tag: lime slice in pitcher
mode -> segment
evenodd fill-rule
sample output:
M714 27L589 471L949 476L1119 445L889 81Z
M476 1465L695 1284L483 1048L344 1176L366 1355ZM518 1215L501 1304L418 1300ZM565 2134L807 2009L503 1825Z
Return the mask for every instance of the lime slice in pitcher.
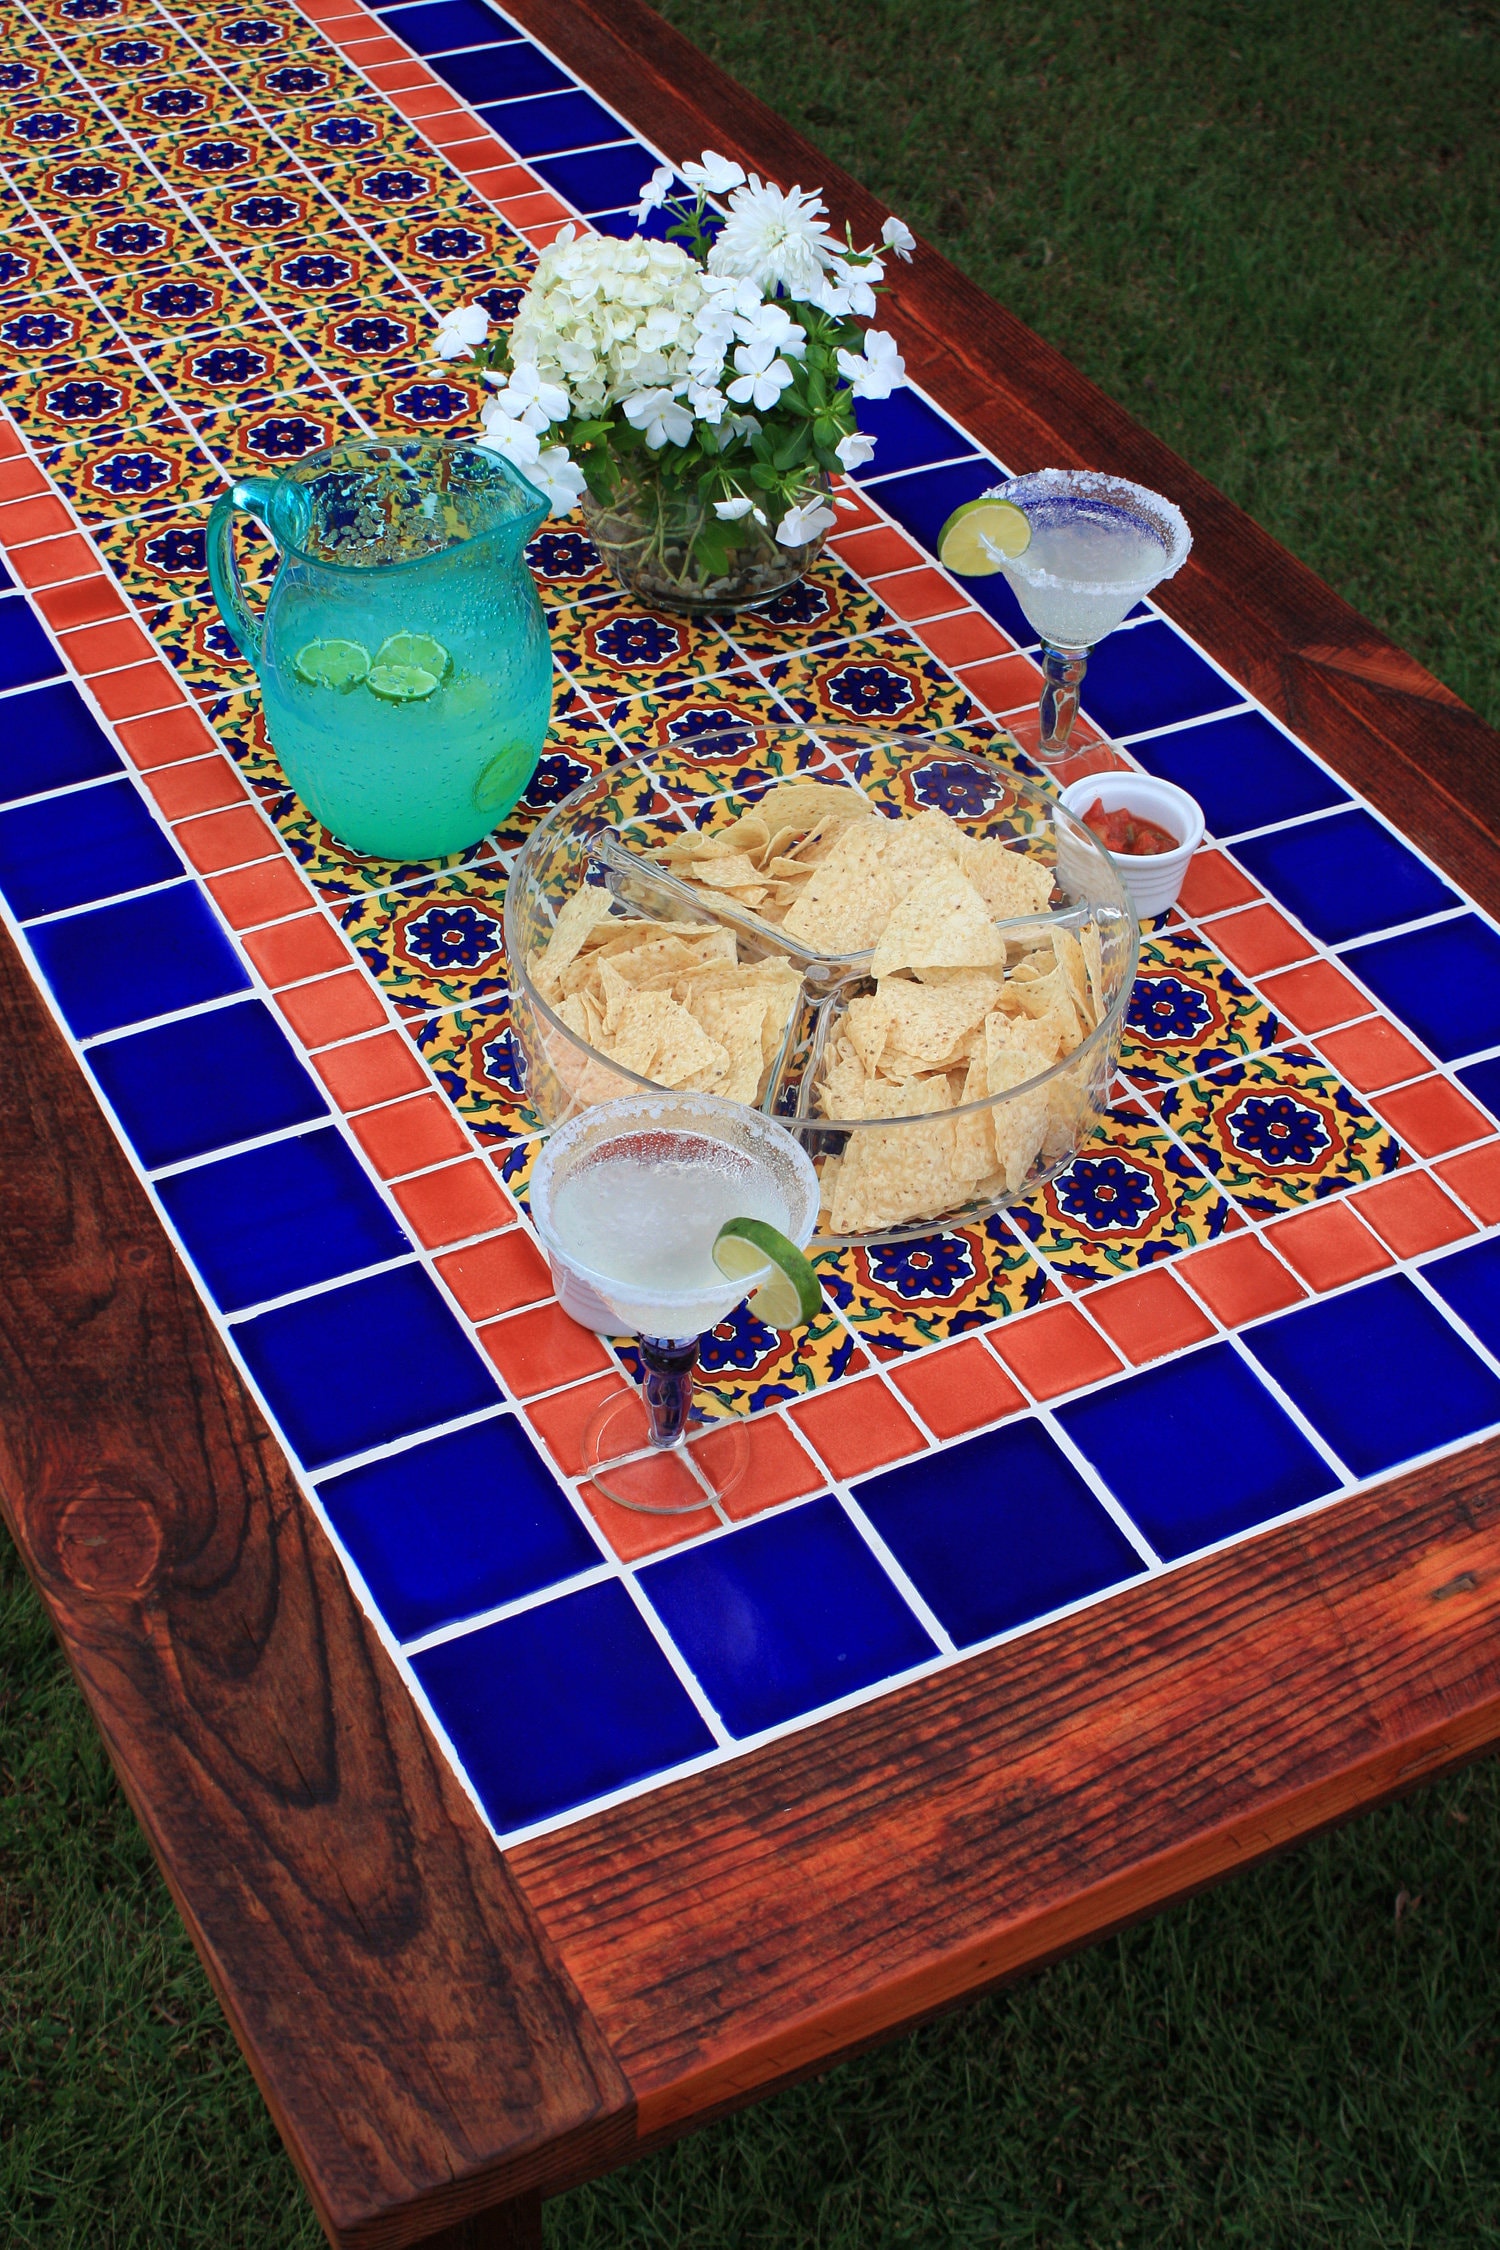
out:
M806 1257L789 1239L767 1223L747 1216L727 1220L714 1241L712 1253L716 1266L728 1279L741 1280L771 1269L749 1300L751 1313L771 1328L785 1331L813 1320L821 1307L822 1295L818 1276Z
M372 694L383 701L394 703L408 703L421 700L431 695L439 685L438 677L431 671L418 666L388 663L378 663L369 670L367 684Z
M451 668L450 652L430 635L403 631L390 636L381 644L374 661L376 667L419 670L430 673L436 682L442 682Z
M357 642L341 639L319 639L306 644L294 657L294 669L301 679L311 685L346 691L366 680L372 668L367 650Z

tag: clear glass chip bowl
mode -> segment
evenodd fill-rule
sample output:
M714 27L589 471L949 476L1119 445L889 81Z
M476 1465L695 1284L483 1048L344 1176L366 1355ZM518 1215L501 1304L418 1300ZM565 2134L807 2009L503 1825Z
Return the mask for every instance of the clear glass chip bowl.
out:
M778 1052L769 1060L754 1104L797 1136L820 1174L854 1150L914 1206L865 1231L835 1231L827 1194L814 1243L822 1247L893 1241L975 1223L1064 1169L1093 1128L1116 1072L1124 1017L1138 960L1139 930L1127 893L1106 849L1056 798L995 759L934 737L874 736L839 742L839 768L784 772L772 729L752 748L739 724L733 792L696 805L672 808L635 767L617 767L588 781L551 811L529 838L507 887L505 922L515 1028L526 1067L526 1097L548 1130L600 1102L660 1089L587 1041L544 998L529 965L547 944L560 909L585 883L612 893L611 919L646 919L731 932L741 963L781 957L800 978L798 997ZM696 830L730 826L778 784L812 779L857 784L889 818L942 810L972 839L998 840L1044 867L1053 885L1045 908L1001 923L1012 963L1054 925L1085 935L1097 963L1099 1020L1073 1053L1032 1079L940 1113L831 1120L817 1106L819 1076L851 1000L874 991L870 951L836 956L809 951L746 905L677 878L648 855ZM990 1135L1005 1176L967 1185L933 1158L936 1122Z

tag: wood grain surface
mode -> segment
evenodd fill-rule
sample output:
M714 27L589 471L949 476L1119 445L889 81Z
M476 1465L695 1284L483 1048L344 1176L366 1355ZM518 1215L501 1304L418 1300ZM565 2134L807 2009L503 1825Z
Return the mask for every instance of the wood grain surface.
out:
M0 1499L136 1811L330 2237L361 2250L394 2250L544 2178L598 2169L631 2142L629 2089L364 1616L7 935L0 936Z

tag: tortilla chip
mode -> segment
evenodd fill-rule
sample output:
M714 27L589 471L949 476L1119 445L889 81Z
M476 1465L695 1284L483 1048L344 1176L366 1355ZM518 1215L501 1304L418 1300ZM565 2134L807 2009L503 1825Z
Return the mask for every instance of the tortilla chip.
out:
M880 820L841 822L833 833L831 845L781 924L786 933L810 949L827 954L847 954L872 948L889 920L894 896L885 862L884 832L893 824Z
M559 912L546 946L533 953L529 965L533 977L541 989L557 989L562 974L572 961L591 932L611 915L613 904L612 894L604 887L585 884L566 901Z
M875 947L870 972L878 979L907 966L976 967L1005 960L1005 942L996 929L979 894L955 866L947 866L921 880L897 902Z
M1084 956L1079 940L1071 930L1059 925L1053 933L1056 956L1062 968L1081 1023L1086 1030L1092 1030L1096 1021L1091 988Z
M998 839L965 839L961 862L963 870L983 898L993 918L1010 918L1044 911L1053 891L1053 872L1036 859Z
M1014 1091L1053 1066L1057 1058L1055 1042L1043 1022L995 1016L987 1019L986 1081L990 1095L1007 1094L1012 1098L996 1105L991 1115L996 1157L1010 1193L1019 1190L1041 1149L1047 1126L1047 1089L1042 1086L1024 1094Z
M890 1113L906 1118L930 1118L932 1122L874 1127L850 1135L844 1150L831 1210L831 1229L840 1234L871 1232L943 1211L956 1199L954 1188L955 1156L953 1123L942 1113L949 1107L946 1080L908 1080L895 1090Z

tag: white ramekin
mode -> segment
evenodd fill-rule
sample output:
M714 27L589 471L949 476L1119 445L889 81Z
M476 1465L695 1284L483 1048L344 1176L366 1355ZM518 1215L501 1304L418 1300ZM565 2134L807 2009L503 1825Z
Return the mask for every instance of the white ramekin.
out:
M1129 770L1096 773L1075 781L1061 792L1061 803L1079 819L1098 802L1108 811L1124 808L1158 824L1181 839L1175 850L1154 854L1109 854L1130 895L1137 917L1143 921L1163 913L1176 902L1192 856L1202 841L1206 824L1200 806L1187 792L1164 780Z

